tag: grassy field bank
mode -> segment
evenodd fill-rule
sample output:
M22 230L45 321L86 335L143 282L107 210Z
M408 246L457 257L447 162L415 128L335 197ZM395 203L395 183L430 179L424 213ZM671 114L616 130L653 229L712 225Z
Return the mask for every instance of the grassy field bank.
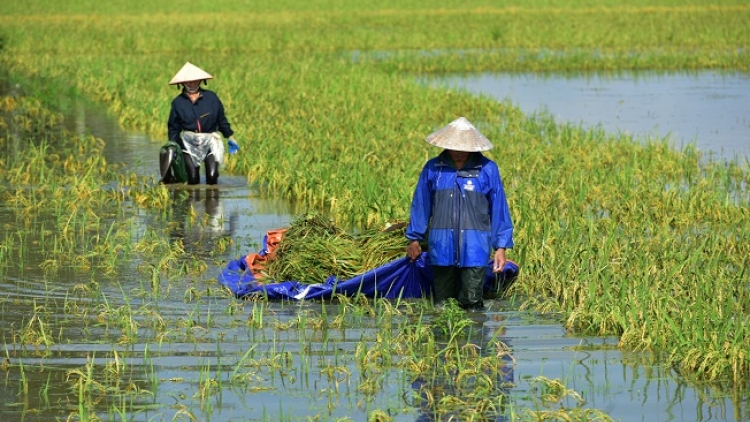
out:
M741 389L750 377L750 293L747 289L750 248L747 165L704 162L696 150L673 151L665 140L637 140L557 123L545 115L526 116L511 106L457 92L415 85L413 75L431 72L658 69L675 71L711 69L750 71L750 6L743 1L643 2L593 1L584 7L557 1L507 2L501 5L480 1L444 3L436 8L429 2L274 2L273 6L260 2L43 2L34 0L5 6L0 18L1 64L25 91L53 104L66 96L55 91L80 93L104 104L126 128L148 132L156 139L165 139L169 101L178 92L166 83L186 60L197 64L217 77L208 85L222 96L244 150L229 162L228 169L264 186L269 195L281 195L333 216L342 223L370 227L407 218L409 199L423 161L438 152L422 141L426 134L460 116L467 116L497 145L488 155L500 163L517 229L517 248L510 254L524 269L516 290L530 298L525 306L565 313L567 326L581 334L620 334L622 348L663 351L665 363L701 380L728 382Z

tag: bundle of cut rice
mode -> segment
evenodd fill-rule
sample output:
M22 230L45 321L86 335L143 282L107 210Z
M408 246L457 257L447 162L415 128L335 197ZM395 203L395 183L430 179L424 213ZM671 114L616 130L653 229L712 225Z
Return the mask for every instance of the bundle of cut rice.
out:
M291 280L309 283L322 283L332 274L344 280L348 279L401 257L405 255L404 223L399 223L386 230L367 230L355 235L351 235L338 228L328 219L317 215L307 214L294 221L287 229L283 238L276 249L276 258L267 265L266 271L269 278L278 281Z

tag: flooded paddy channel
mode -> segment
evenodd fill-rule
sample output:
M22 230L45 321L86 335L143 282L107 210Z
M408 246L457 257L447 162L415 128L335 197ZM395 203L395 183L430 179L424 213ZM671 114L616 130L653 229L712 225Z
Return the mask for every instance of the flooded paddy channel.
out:
M427 395L458 388L450 381L424 388L426 380L414 380L397 364L387 370L366 364L372 353L394 346L416 321L401 307L420 310L420 303L382 304L372 303L356 307L346 303L262 303L238 301L219 288L216 277L227 261L256 250L265 231L287 225L298 211L283 201L261 199L243 178L223 175L217 188L198 187L170 203L176 219L185 221L167 230L209 265L200 277L155 279L139 270L138 263L123 263L116 274L59 272L53 278L34 265L44 258L30 253L33 262L12 266L0 278L0 331L2 339L0 382L0 421L29 421L72 420L161 421L242 421L353 420L434 421ZM601 410L618 421L738 421L750 419L748 398L729 397L708 388L694 388L669 369L652 364L648 356L616 350L617 338L569 336L558 318L518 310L517 303L493 299L486 312L468 314L474 323L462 343L474 345L482 354L498 339L511 348L493 377L493 395L507 395L502 408L488 420L506 421L526 408L537 410L581 407ZM123 162L131 171L156 177L159 142L120 131L112 121L83 102L67 116L66 124L73 130L103 138L107 145L104 152L109 162ZM538 377L560 381L574 393L550 405L539 400L543 390ZM134 207L134 237L159 221L156 217ZM37 345L22 344L18 339L26 334L41 338ZM215 244L225 238L233 239L230 247L217 253ZM374 356L378 362L405 361L406 357ZM196 213L208 223L199 226L189 222ZM471 402L473 395L461 390L455 396ZM523 102L523 89L515 88L514 101ZM425 318L437 318L436 311L424 307ZM2 225L16 224L4 211ZM374 410L386 412L376 420ZM748 95L747 82L739 89ZM591 99L586 107L597 109Z

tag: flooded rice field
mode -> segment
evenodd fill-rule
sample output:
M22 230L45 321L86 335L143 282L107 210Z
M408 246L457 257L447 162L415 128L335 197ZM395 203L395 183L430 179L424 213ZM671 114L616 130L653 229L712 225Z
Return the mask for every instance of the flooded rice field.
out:
M636 138L667 138L678 148L692 143L708 157L719 159L739 158L743 163L750 156L750 76L742 73L707 72L673 73L630 72L575 74L482 74L424 79L432 84L464 89L472 93L503 101L509 101L527 113L548 112L559 122L570 122L588 127L601 126L608 132L630 134Z
M388 352L403 351L420 323L415 314L429 320L440 318L439 312L420 302L356 303L341 302L267 303L237 300L219 287L216 278L227 261L258 250L265 231L286 226L300 211L284 201L264 199L241 177L222 175L218 187L176 188L171 206L175 221L167 231L208 264L202 275L182 278L149 276L134 262L121 262L116 273L57 272L52 278L38 264L46 258L34 254L32 244L28 261L8 268L0 279L0 329L3 345L0 356L0 421L100 420L129 421L427 421L472 419L471 413L434 415L432 403L449 392L476 415L476 420L509 421L524 414L523 409L554 412L563 409L598 409L618 421L740 421L750 419L749 398L731 397L716 389L694 387L672 370L661 367L653 356L617 351L618 338L569 336L558 317L521 311L515 301L491 299L485 312L470 313L471 324L458 352L498 359L502 364L465 375L447 371L429 379L413 378L406 369L416 357ZM82 102L65 118L70 129L103 138L107 145L104 152L109 162L122 162L140 175L156 175L159 143L137 134L122 133L111 119ZM160 221L148 212L135 210L134 234L142 233ZM0 210L0 225L17 224L14 216ZM603 109L594 100L586 100L587 110ZM561 380L565 387L557 391L547 380ZM222 239L231 239L228 249L216 250ZM748 143L738 143L735 152L747 153ZM495 349L497 341L509 347L503 354ZM728 97L719 83L715 97ZM616 89L599 80L601 91ZM478 407L488 397L493 408ZM648 85L653 80L643 76L639 83ZM206 224L192 224L195 214ZM592 118L588 112L571 119ZM643 127L619 128L638 132ZM448 341L435 335L438 345ZM703 114L711 123L715 114ZM516 85L514 95L524 90ZM738 108L733 102L725 110ZM668 129L682 133L679 126ZM747 94L747 83L740 90Z

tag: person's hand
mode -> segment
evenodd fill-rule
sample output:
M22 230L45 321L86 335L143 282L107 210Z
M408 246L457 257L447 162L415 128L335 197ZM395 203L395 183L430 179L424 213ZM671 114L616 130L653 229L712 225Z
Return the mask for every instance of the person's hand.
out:
M240 148L237 142L233 139L229 139L228 142L229 148L229 152L230 154L234 154L238 152Z
M412 262L418 258L421 255L422 251L421 246L419 242L415 240L413 240L408 243L406 250L408 258L409 257Z
M493 272L496 273L502 272L504 268L507 261L506 257L505 248L500 248L495 251L494 258Z

